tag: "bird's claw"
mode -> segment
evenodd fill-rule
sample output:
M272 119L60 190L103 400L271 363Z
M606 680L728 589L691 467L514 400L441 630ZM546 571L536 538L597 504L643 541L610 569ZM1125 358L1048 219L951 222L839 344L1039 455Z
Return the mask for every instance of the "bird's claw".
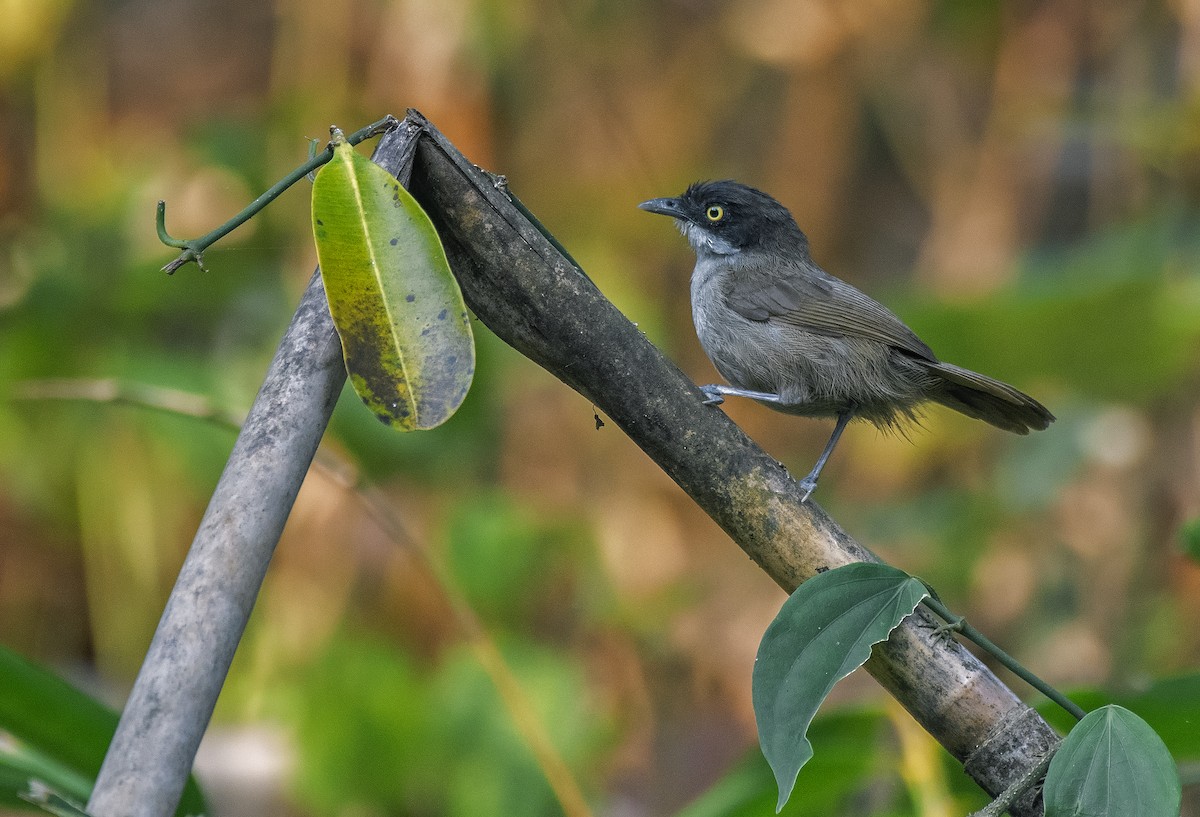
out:
M700 391L705 395L704 405L719 405L724 402L724 398L715 386L701 386Z
M805 504L817 487L817 480L810 475L802 479L798 484L802 492L801 502Z

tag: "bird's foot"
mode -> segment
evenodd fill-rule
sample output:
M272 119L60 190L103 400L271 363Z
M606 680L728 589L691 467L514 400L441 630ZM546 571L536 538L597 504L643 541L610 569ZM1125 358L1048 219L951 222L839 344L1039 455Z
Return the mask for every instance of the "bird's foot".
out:
M724 402L724 398L721 393L719 385L707 385L699 387L701 391L705 396L704 405L719 405Z
M811 473L799 481L798 485L802 491L801 502L806 502L812 494L817 489L817 477Z

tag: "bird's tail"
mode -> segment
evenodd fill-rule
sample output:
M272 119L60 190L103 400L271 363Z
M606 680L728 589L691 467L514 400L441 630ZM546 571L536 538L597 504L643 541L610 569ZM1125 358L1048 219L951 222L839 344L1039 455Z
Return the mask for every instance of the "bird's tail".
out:
M948 363L937 362L928 364L929 372L941 378L942 388L929 396L932 400L971 417L985 421L1001 429L1020 434L1026 434L1031 430L1045 430L1056 417L1036 400L1006 383Z

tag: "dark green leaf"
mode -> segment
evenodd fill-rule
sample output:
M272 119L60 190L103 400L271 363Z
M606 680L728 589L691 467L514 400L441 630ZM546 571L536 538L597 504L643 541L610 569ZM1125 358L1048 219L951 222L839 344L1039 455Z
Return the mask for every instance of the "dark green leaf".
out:
M806 733L816 711L836 682L867 661L872 645L884 640L929 592L922 583L899 570L882 564L856 563L822 573L806 581L787 600L765 634L759 648L753 676L753 701L762 749L774 772L779 789L778 810L786 803L801 768L813 755Z
M1070 731L1051 763L1045 784L1044 795L1047 817L1179 817L1181 803L1181 788L1176 766L1162 739L1139 717L1121 706L1109 705L1091 712Z
M430 429L447 420L464 400L474 374L475 354L469 316L434 227L419 205L394 177L341 142L332 160L318 171L312 190L312 218L317 251L331 313L340 337L350 382L361 399L380 420L400 430Z

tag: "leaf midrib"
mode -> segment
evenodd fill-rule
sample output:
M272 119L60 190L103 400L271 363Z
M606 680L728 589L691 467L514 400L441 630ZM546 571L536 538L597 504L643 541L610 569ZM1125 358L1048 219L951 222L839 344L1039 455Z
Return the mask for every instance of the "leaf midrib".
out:
M369 258L372 274L379 292L385 292L369 226L365 214L365 206L357 174L354 167L355 155L352 148L347 148L346 157L349 169L349 175ZM411 384L406 358L395 341L395 331L396 323L388 297L381 298L388 323L388 332L401 367L405 384ZM406 391L406 399L412 413L413 425L419 427L419 408L417 404Z

